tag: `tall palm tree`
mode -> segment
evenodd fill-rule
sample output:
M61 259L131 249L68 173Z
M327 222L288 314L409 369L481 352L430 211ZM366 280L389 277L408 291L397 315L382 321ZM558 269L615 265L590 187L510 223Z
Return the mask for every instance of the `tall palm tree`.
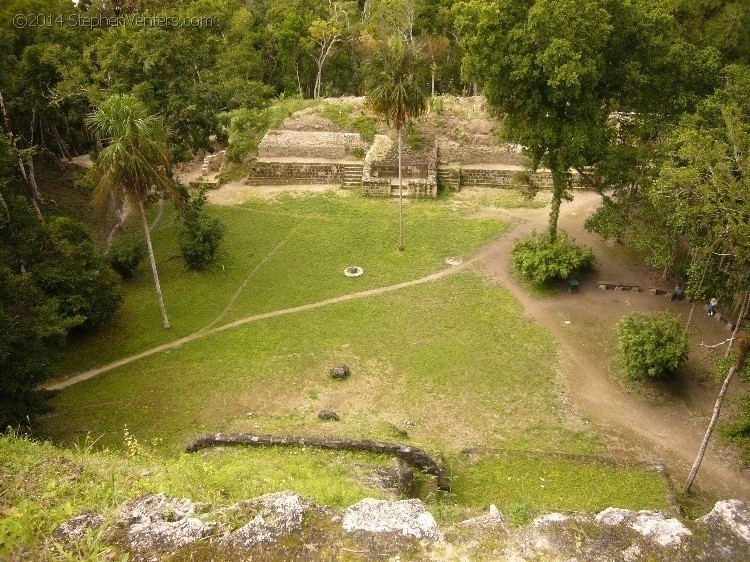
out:
M399 217L399 250L404 250L403 232L402 146L402 129L408 120L421 116L427 109L427 96L415 79L421 60L419 53L414 47L399 36L394 36L378 49L369 60L365 68L364 79L364 87L368 104L373 111L384 119L389 126L395 127L398 137Z
M103 205L113 198L119 205L126 197L139 212L146 240L164 327L170 327L162 295L145 209L151 189L172 195L175 187L166 172L169 161L169 155L164 130L158 118L148 113L144 105L134 95L114 95L101 104L98 109L87 117L86 123L106 146L98 155L95 166L99 179L94 195L95 201Z

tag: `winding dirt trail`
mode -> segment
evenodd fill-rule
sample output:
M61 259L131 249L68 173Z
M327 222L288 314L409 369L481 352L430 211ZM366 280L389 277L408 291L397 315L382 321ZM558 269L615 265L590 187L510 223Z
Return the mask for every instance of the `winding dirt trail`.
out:
M611 248L583 229L583 221L601 203L598 195L590 193L577 193L573 202L563 204L559 226L579 241L593 248L597 258L597 272L581 279L580 293L571 296L564 289L554 296L541 299L531 297L510 272L510 253L515 240L535 230L542 231L547 225L548 209L483 211L516 222L512 232L491 245L478 256L480 265L486 273L510 290L522 303L526 312L551 332L560 345L562 378L574 410L603 424L623 429L657 448L659 455L664 454L679 486L693 461L710 417L718 385L689 381L666 397L652 398L631 394L608 373L612 349L603 342L610 339L614 324L622 315L633 310L670 310L686 317L690 306L686 303L672 303L663 296L659 297L648 294L648 271L635 257ZM750 480L738 470L732 469L723 451L717 450L714 437L697 479L723 496L750 500ZM725 328L697 308L691 331L693 355L704 353L698 342L720 342L728 337ZM641 293L603 291L598 289L598 279L637 283L644 289Z
M88 370L58 382L44 386L48 390L60 390L120 367L162 352L180 347L184 344L211 336L215 334L251 323L281 316L313 310L338 303L367 298L439 280L463 270L476 263L479 257L473 259L456 266L442 270L424 277L396 284L344 295L309 304L249 316L232 322L208 329L205 327L189 335L129 356L99 367Z

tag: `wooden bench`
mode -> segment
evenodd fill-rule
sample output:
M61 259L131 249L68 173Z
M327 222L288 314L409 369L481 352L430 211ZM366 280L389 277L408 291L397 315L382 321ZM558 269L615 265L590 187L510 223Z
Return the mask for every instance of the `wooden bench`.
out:
M623 291L640 292L641 290L640 286L635 284L623 283L619 283L608 281L599 281L598 287L602 290L613 289L616 291Z
M666 295L670 297L671 299L672 292L666 289L664 289L656 287L650 287L649 290L650 294L655 295Z

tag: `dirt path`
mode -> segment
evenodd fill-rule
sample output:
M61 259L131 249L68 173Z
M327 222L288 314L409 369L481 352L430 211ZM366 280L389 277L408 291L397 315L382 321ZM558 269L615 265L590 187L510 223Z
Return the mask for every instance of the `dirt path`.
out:
M209 329L204 328L187 336L126 357L103 366L88 370L61 381L45 386L46 390L60 390L117 368L165 351L177 348L184 344L251 323L281 316L313 310L338 303L367 298L439 280L463 270L476 263L478 257L458 265L445 269L424 277L396 284L348 294L318 302L280 310L250 316L219 326Z
M561 351L561 372L567 392L577 413L609 426L624 429L657 448L659 454L665 454L678 485L687 473L696 453L710 416L718 385L699 381L690 381L681 387L671 388L668 396L651 397L634 395L608 373L612 351L612 326L624 314L633 310L662 310L666 308L686 316L690 306L686 303L670 303L668 299L648 294L648 270L634 257L619 249L613 249L583 229L583 220L599 205L600 197L590 193L578 193L573 202L563 204L559 226L584 244L594 248L597 258L597 272L581 281L580 294L570 295L564 289L554 296L542 299L532 298L510 272L510 253L514 240L535 230L540 231L546 227L548 209L484 211L517 222L510 234L494 243L479 256L484 271L508 288L522 303L527 314L551 331L559 343ZM750 483L745 475L730 467L722 451L717 450L714 440L705 458L698 478L726 497L750 498ZM694 355L706 352L697 343L722 341L728 337L724 328L704 313L699 306L694 316L692 334ZM598 279L638 283L645 290L639 293L598 290Z

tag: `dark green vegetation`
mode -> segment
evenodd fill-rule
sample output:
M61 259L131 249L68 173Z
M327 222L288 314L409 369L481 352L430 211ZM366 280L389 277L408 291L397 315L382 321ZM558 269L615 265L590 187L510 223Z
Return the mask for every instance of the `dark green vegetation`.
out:
M121 275L122 279L130 279L143 258L146 254L146 249L144 241L137 236L130 235L128 236L120 236L116 238L106 254L106 258L110 266L114 270Z
M666 116L689 110L700 95L709 93L716 84L720 65L719 52L711 48L701 49L681 39L672 15L660 3L587 0L486 1L470 0L456 4L457 25L467 47L465 62L468 71L481 82L489 101L506 115L505 124L509 136L528 148L533 168L542 165L551 171L554 185L549 227L549 237L555 238L560 202L569 197L573 169L586 176L586 168L596 168L587 181L593 185L609 186L608 166L620 151L612 121L619 115L632 113Z
M594 262L594 255L592 250L577 245L564 234L559 235L552 239L546 234L536 234L516 242L512 251L512 263L517 273L524 279L538 286L542 285L556 279L565 279L574 274L586 272L592 269Z
M188 194L187 200L183 202L179 210L180 214L181 224L178 235L180 251L189 269L196 270L201 270L206 268L214 261L225 231L225 226L219 219L205 215L203 208L206 201L205 194L202 190L192 195Z
M44 408L45 393L37 391L37 386L48 377L48 368L69 331L91 332L110 319L122 301L123 295L115 275L96 252L90 232L85 225L72 218L48 216L45 223L40 220L24 197L19 194L11 171L12 151L6 137L0 137L0 184L4 216L0 223L0 341L0 423L3 427L20 423L29 424L37 412Z
M432 92L485 92L509 140L525 144L534 166L548 166L554 179L549 238L555 238L558 211L577 170L583 183L602 192L606 204L589 226L602 234L641 248L649 261L686 278L690 296L718 296L727 316L749 290L748 85L747 3L735 1L647 0L400 1L330 2L307 0L155 0L139 3L95 2L87 17L135 12L196 18L204 24L180 26L122 25L92 28L60 24L14 27L13 14L59 14L63 23L82 10L67 0L12 0L0 6L0 99L3 133L0 147L0 355L2 423L30 422L43 405L35 389L51 374L69 375L225 322L417 278L443 268L446 255L468 256L506 227L492 220L470 220L439 202L411 202L404 221L410 246L405 254L392 250L394 210L387 202L327 196L200 210L180 226L169 204L153 238L173 327L161 329L150 272L133 251L122 253L117 268L134 275L122 289L102 260L109 221L97 221L86 202L94 177L79 178L74 189L52 191L56 173L39 164L92 151L104 200L129 198L148 240L147 207L155 183L170 193L171 165L228 142L238 178L265 130L295 111L313 105L342 128L372 137L374 118L305 98L362 93L370 69L363 62L390 40L421 53L422 64L408 70L410 85ZM527 457L548 449L574 454L611 454L595 435L570 427L554 388L555 347L548 334L527 320L508 293L471 274L460 274L433 283L242 325L131 364L63 391L37 431L69 446L91 431L99 443L166 464L196 432L223 429L329 433L406 440L445 451L457 479L456 494L436 504L448 514L496 501L520 520L549 508L588 509L608 503L663 508L665 495L651 473L636 468L615 470L604 463ZM110 466L94 474L90 498L79 480L67 489L64 474L47 478L31 444L4 440L3 475L39 471L43 479L1 504L13 549L33 542L49 528L33 529L34 520L48 525L82 506L110 505L119 485L132 493L162 487L205 498L197 488L155 480L140 487L133 473L120 481ZM210 479L215 466L190 456L184 481L209 482L206 497L232 482L237 495L290 487L335 504L372 491L311 472L335 457L262 451L212 460L234 465ZM324 376L332 361L349 362L355 375L338 387ZM324 405L341 410L343 423L321 425L314 415ZM260 479L241 489L245 459L256 458ZM186 252L202 270L187 270L180 258L179 228ZM475 465L460 456L468 445L485 452ZM534 475L555 480L549 491L530 487ZM349 265L363 266L365 276L348 280L341 272ZM743 415L730 434L744 440L749 416ZM216 217L228 225L223 246L217 249ZM497 500L503 476L519 485ZM44 450L42 455L69 459L77 453ZM408 133L407 143L416 148L424 139ZM69 336L62 360L54 359ZM580 486L596 482L600 493Z
M617 326L620 357L626 374L631 378L636 379L650 378L659 379L674 375L687 358L689 349L689 337L681 325L680 317L665 313L653 314L634 312L625 316L619 321Z

